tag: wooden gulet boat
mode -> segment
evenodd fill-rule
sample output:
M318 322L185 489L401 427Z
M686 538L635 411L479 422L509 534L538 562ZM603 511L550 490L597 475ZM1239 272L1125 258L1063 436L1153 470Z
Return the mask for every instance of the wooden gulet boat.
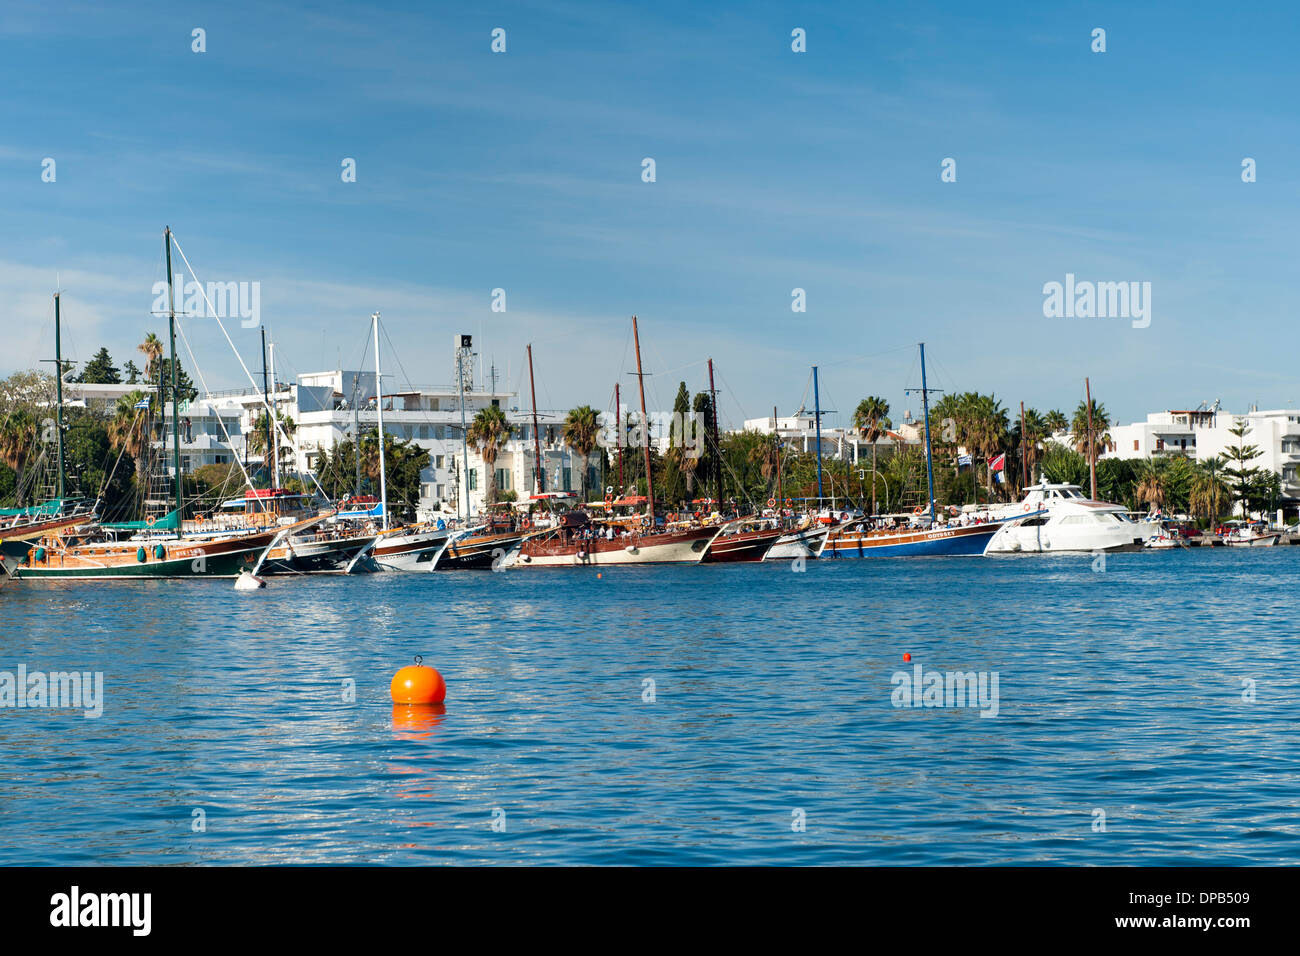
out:
M172 417L172 453L174 472L175 509L164 522L148 528L130 527L139 533L119 541L109 529L94 525L85 535L65 528L41 538L13 572L16 578L32 580L133 580L186 577L236 577L249 568L256 567L272 545L288 535L316 524L322 516L313 516L287 526L270 523L265 527L228 529L186 529L182 520L183 504L181 474L176 347L176 329L171 251L172 237L169 227L164 233L168 288Z
M559 567L672 563L699 563L721 528L716 526L656 529L653 472L649 442L644 447L647 483L646 512L634 530L610 537L610 525L594 525L584 511L567 514L559 527L526 538L520 545L515 567ZM632 317L642 420L647 419L637 317Z
M754 561L762 561L777 541L787 534L775 521L758 521L759 527L745 527L755 522L736 522L724 526L709 544L702 561L706 563L728 563Z
M998 521L962 526L940 526L935 521L936 515L928 399L924 343L919 345L922 382L920 390L923 405L927 472L929 492L929 510L924 516L925 526L894 529L870 530L861 527L860 522L853 522L841 529L831 531L821 545L819 557L827 558L848 557L891 557L983 555L994 535L1008 522Z

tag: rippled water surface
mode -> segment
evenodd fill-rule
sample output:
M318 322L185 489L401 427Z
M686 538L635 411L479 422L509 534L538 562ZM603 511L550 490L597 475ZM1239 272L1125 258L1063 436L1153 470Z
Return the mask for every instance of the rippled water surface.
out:
M0 670L102 670L106 704L98 720L60 710L0 709L0 862L40 864L484 863L701 864L1295 863L1300 860L1300 687L1296 648L1300 548L1110 555L1101 574L1088 556L819 561L794 574L790 565L536 570L274 579L264 592L235 592L230 581L58 585L9 582L1 588ZM895 708L890 675L917 665L942 671L998 672L999 715L984 719L977 708ZM450 693L443 713L393 706L389 678L417 652L446 675Z

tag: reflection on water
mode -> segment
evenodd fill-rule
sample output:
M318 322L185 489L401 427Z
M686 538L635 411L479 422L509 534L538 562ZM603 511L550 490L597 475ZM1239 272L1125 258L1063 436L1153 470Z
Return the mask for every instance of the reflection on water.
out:
M3 863L950 863L1288 863L1297 860L1298 751L1292 714L1300 693L1292 635L1300 549L1113 555L1100 575L1087 556L814 562L800 575L783 565L545 571L277 579L264 592L237 593L224 582L5 586L0 669L104 671L105 715L94 721L52 710L0 709L0 820ZM890 678L906 654L929 670L1000 674L999 716L982 720L975 709L892 707ZM387 690L392 674L419 653L448 679L448 703L433 708L392 704Z

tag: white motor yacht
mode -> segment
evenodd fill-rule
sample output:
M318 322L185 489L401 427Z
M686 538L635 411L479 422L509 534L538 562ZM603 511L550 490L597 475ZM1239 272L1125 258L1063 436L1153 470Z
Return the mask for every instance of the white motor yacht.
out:
M1146 536L1121 505L1089 499L1077 485L1041 482L1027 488L1021 502L1008 506L995 516L999 519L1021 518L1003 527L990 541L986 553L1033 553L1137 550L1142 547Z

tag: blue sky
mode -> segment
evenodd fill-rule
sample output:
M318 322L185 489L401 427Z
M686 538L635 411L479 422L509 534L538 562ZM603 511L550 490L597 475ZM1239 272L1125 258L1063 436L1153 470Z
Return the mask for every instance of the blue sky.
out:
M0 372L28 366L52 353L50 296L57 273L65 291L66 352L82 361L102 344L122 363L147 331L166 326L149 315L166 224L173 228L202 281L260 281L262 311L286 374L358 363L370 311L382 311L399 384L449 382L453 333L469 330L510 387L520 388L525 343L534 342L541 407L609 406L615 380L631 387L630 314L640 315L652 406L669 406L678 380L703 389L707 355L717 361L727 421L795 410L806 395L809 365L821 365L824 404L845 414L867 393L919 411L902 389L919 384L914 343L927 341L933 386L995 393L1007 406L1074 407L1085 378L1117 419L1222 398L1225 408L1300 406L1293 327L1300 160L1293 59L1299 14L1293 5L964 4L394 3L367 11L354 4L63 4L5 0L0 65L0 293L8 342ZM1044 319L1042 286L1070 272L1084 280L1152 282L1151 326L1135 330L1126 319ZM193 319L185 330L212 388L240 385L242 374L212 321ZM257 362L257 332L228 323L246 361ZM1258 182L1241 182L1242 158L1256 159ZM957 182L939 181L943 158L957 160ZM357 182L340 181L342 158L357 160ZM793 288L806 289L807 313L791 313ZM807 30L807 53L791 52L793 28ZM492 289L506 289L506 313L490 312ZM641 182L642 158L655 158L657 182ZM506 29L507 52L490 52L495 27ZM1106 53L1091 52L1093 28L1106 29ZM57 181L41 182L43 158L56 159ZM193 28L206 30L206 53L191 52Z

